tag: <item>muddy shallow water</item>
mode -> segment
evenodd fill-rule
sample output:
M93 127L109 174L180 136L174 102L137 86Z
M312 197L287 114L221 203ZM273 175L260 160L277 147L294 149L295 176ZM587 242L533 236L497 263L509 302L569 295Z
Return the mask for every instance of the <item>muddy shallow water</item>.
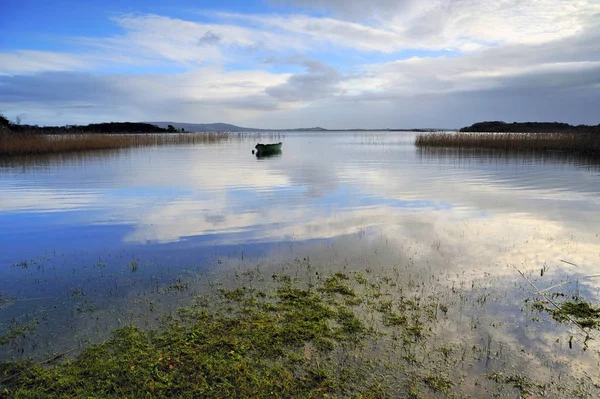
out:
M241 137L212 145L174 146L0 161L0 332L24 329L26 334L1 348L1 359L39 358L106 339L112 328L132 323L147 327L211 285L248 284L243 271L258 270L264 275L286 272L308 283L314 271L354 271L374 276L391 296L409 293L437 305L429 343L410 354L424 363L433 348L447 347L454 380L472 381L499 370L522 373L542 382L572 380L569 393L581 388L582 395L597 395L593 384L600 384L598 330L589 330L590 339L573 323L560 323L528 305L541 297L535 291L581 297L598 306L600 274L600 167L591 161L552 154L417 150L412 133L289 133L276 137ZM250 153L256 141L283 141L283 152L277 156L258 159Z

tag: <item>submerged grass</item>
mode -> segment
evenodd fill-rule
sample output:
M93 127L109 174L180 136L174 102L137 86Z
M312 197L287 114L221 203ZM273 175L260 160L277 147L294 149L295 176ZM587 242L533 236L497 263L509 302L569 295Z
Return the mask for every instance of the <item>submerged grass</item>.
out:
M229 139L231 134L225 133L203 133L139 134L63 134L57 135L0 133L0 156L12 156L57 153L80 151L115 149L134 147L181 144L217 143Z
M552 317L555 320L562 323L572 321L578 324L582 329L596 329L600 328L600 307L595 307L584 299L577 296L576 300L566 300L558 304L558 308L552 308L548 306L547 302L540 300L534 301L531 305L532 308L539 311L547 311Z
M34 329L34 325L30 324L23 323L19 323L13 320L8 326L0 326L0 346L5 345L11 344L20 339L25 337Z
M535 395L544 395L544 386L529 379L528 377L517 372L507 375L505 375L501 372L492 372L487 375L487 378L501 384L503 384L517 388L522 398L533 398L538 397Z
M360 373L360 370L337 370L328 355L336 348L356 346L369 332L356 314L338 302L327 299L317 290L305 289L284 281L278 286L269 298L262 292L243 287L218 292L219 305L209 308L206 302L182 309L159 330L143 331L133 326L117 330L109 341L86 348L77 358L50 366L31 362L5 362L0 364L0 395L19 398L80 397L253 397L322 397L334 393L376 397L377 383L355 384L362 379L349 378L349 373Z
M594 133L568 132L559 133L435 133L419 134L414 144L419 147L475 148L480 148L513 151L511 150L560 151L583 154L600 154L600 134Z
M160 327L145 330L130 326L116 330L108 340L88 347L72 359L64 360L60 354L40 363L29 360L0 362L0 397L21 398L136 397L307 398L469 397L474 389L483 395L492 392L527 395L542 392L542 385L522 374L496 373L488 376L489 368L474 373L473 381L465 383L466 373L484 352L463 337L457 338L464 344L439 339L435 332L447 327L448 314L456 314L461 303L444 300L443 296L425 295L420 286L399 288L398 283L405 277L400 274L393 278L358 272L320 274L309 267L305 271L315 278L307 281L295 275L275 274L266 279L257 269L243 273L235 283L210 284L211 290L201 292L193 302L165 319ZM187 285L180 281L168 285L167 290L188 290Z

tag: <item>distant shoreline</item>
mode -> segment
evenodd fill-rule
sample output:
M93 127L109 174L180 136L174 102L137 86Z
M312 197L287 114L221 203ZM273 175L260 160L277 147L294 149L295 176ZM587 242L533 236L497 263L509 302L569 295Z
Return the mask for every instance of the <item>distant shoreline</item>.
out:
M508 123L501 121L486 121L476 123L470 126L461 128L459 132L468 132L487 133L491 132L504 133L555 133L570 132L593 133L600 133L600 124L595 126L591 125L571 125L566 123L552 122L518 122Z
M558 122L518 122L488 121L478 122L460 129L448 128L397 128L361 129L357 128L349 129L329 129L318 127L283 129L264 129L243 127L224 123L214 123L204 124L172 122L114 122L94 123L85 125L43 126L15 123L0 115L0 134L8 132L15 133L69 134L94 133L110 134L137 133L180 133L184 132L197 133L232 133L255 132L418 132L423 133L446 132L471 132L486 133L490 132L505 133L556 133L567 132L600 133L600 125L574 125Z

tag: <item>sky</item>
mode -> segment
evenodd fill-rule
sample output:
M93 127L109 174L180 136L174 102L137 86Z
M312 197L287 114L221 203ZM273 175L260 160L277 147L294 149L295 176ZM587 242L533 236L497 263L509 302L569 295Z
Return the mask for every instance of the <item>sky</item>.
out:
M456 128L486 120L523 121L557 121L575 124L599 124L600 116L600 0L297 0L145 1L5 0L0 2L0 112L12 120L41 125L82 124L111 121L169 121L193 123L230 123L243 126L270 129L320 126L326 128L406 128L421 127Z

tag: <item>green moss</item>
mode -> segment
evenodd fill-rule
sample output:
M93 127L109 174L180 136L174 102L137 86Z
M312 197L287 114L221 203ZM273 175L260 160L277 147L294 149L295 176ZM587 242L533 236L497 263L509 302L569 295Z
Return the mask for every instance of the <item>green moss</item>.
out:
M346 308L339 308L337 315L337 320L340 325L339 331L345 334L351 335L361 333L365 330L365 327L361 320L351 311Z
M454 385L452 381L447 376L440 374L432 374L423 378L424 382L433 390L437 392L441 392L445 393L449 392L453 385Z

